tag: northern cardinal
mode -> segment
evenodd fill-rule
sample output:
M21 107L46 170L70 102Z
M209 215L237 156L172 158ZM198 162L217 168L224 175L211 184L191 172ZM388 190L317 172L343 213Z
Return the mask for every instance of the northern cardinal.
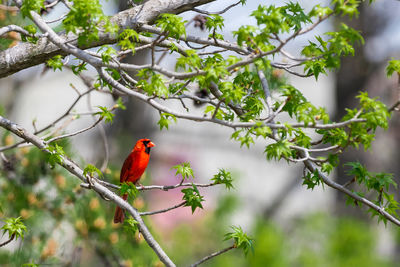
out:
M120 183L128 182L132 182L134 184L138 182L145 170L148 164L150 156L150 149L156 145L149 140L151 139L139 139L129 155L125 160L121 170L120 177ZM124 212L121 208L117 206L114 217L114 223L123 223L125 217ZM125 200L127 199L127 194L125 194L121 197Z

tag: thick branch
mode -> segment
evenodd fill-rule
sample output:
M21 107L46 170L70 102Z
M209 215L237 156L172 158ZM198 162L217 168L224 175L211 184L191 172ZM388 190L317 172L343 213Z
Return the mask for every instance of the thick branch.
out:
M19 71L45 62L49 59L56 55L67 55L68 53L49 41L47 38L40 38L36 44L26 43L21 43L16 46L0 52L0 78L8 76ZM149 0L146 3L118 13L111 18L112 22L118 25L120 29L135 28L142 24L151 23L162 13L178 14L196 7L214 1L212 0L177 0L173 1L167 0ZM117 42L117 36L112 35L100 30L99 37L99 41L93 43L79 48L83 49L100 46L106 44L111 44ZM69 34L64 34L60 36L65 42L73 45L77 45L77 36L71 33Z

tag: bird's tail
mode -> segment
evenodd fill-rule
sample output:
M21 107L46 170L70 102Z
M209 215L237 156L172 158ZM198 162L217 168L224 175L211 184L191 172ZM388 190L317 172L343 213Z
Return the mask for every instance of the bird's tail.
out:
M124 216L125 218L124 211L123 209L122 209L118 206L117 205L114 217L114 223L123 223L124 221ZM127 199L127 194L125 194L121 197L125 200Z

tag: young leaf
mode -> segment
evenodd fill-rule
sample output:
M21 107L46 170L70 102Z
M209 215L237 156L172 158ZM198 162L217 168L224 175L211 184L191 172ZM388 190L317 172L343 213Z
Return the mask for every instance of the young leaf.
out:
M156 25L159 27L170 36L175 38L178 39L182 36L186 36L186 32L185 21L180 17L174 14L161 14L159 18L156 22Z
M203 209L203 207L201 203L202 202L204 201L204 197L201 195L200 194L197 188L193 183L191 188L182 189L181 192L185 195L181 198L186 201L184 206L190 206L192 210L192 215L196 209L199 208Z
M162 130L164 128L168 129L170 124L172 121L176 122L176 117L174 115L166 113L161 113L160 115L160 119L157 124L160 126L160 130Z
M189 162L184 162L184 163L173 166L171 169L175 169L176 171L175 175L177 176L179 173L182 177L182 181L183 180L191 178L193 179L194 177L193 171L191 167Z
M126 232L130 235L136 235L134 234L138 231L138 227L139 223L135 220L132 218L126 218L124 221L123 228L125 232Z
M394 72L400 74L400 60L395 60L393 59L388 62L388 66L386 68L386 72L388 77L392 76Z
M136 186L131 182L125 182L121 184L120 189L120 193L121 195L128 194L128 196L133 197L131 198L136 198L139 193L139 192Z
M62 157L65 156L65 153L62 147L56 144L53 146L48 146L47 148L49 151L50 152L46 154L46 159L52 168L54 168L56 164L61 164L62 162Z
M44 6L44 0L24 0L23 2L22 0L21 13L23 18L27 17L31 17L30 12L31 11L35 11L33 12L39 13L40 11Z
M228 240L232 239L234 242L235 247L238 248L243 249L244 254L247 255L250 250L254 253L254 249L253 244L254 240L246 234L240 226L239 227L235 226L230 227L232 228L233 232L232 232L225 234L225 236L224 240Z
M16 239L19 238L24 238L24 235L27 230L27 229L23 222L22 221L21 217L16 217L18 218L8 218L4 220L4 224L0 229L3 230L3 234L8 233L9 238L10 238L14 235Z
M85 177L86 175L93 176L95 172L96 173L99 177L103 177L103 175L101 171L93 165L92 164L88 164L84 169L83 174Z
M46 64L49 67L53 68L54 71L58 70L56 69L62 70L63 64L62 60L62 56L61 55L57 55L47 61Z
M101 111L98 112L94 114L99 115L103 118L104 118L106 123L109 122L113 123L113 119L115 115L109 111L106 107L98 106L98 107Z
M224 184L226 188L226 189L231 190L229 189L234 188L232 184L233 180L231 176L231 173L223 169L219 169L219 170L218 174L214 175L214 177L210 180L214 181L215 184Z

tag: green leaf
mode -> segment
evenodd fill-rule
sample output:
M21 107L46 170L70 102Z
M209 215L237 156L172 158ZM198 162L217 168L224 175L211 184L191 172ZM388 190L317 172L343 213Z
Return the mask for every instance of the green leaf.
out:
M139 35L135 30L131 29L126 29L120 33L119 38L118 44L121 46L122 50L126 50L131 49L133 55L135 52L136 41L137 43L139 40Z
M133 198L134 199L136 198L139 193L139 192L136 186L131 182L123 182L125 183L121 183L120 188L120 193L121 195L128 194L128 196Z
M186 188L181 190L181 191L184 195L182 199L185 200L185 205L183 206L190 206L193 214L196 209L199 208L203 209L203 207L201 203L202 202L204 201L204 197L200 195L200 194L195 184L192 184L192 188Z
M395 72L399 74L400 76L400 60L396 60L392 58L393 59L388 62L388 66L386 68L386 72L388 77L392 76Z
M20 238L24 239L24 235L27 230L27 229L23 222L22 221L21 217L16 217L18 218L8 218L4 220L4 224L0 229L2 229L4 234L8 233L8 237L11 238L14 234L16 239Z
M161 28L163 32L168 33L168 35L178 40L181 36L185 36L186 39L186 29L185 25L186 21L185 21L180 17L174 14L166 14L166 13L160 15L156 22L156 25Z
M389 173L370 173L366 184L369 189L373 189L379 192L379 191L384 190L388 190L390 185L391 185L396 188L397 186L393 178L393 174Z
M39 38L23 35L25 34L21 34L21 40L24 42L29 42L35 44L37 43L38 39ZM32 35L35 35L37 32L37 28L33 25L28 25L24 27L22 27L26 30Z
M358 17L359 12L358 10L359 4L360 6L361 1L357 0L351 0L347 1L339 0L333 0L330 2L334 5L334 9L335 13L349 16L351 18L354 16Z
M101 118L104 118L106 123L108 122L112 123L113 121L114 116L115 116L111 111L106 108L108 107L97 106L101 111L95 113L96 115L100 115Z
M103 177L103 175L101 171L93 165L92 164L88 164L84 169L83 174L84 176L88 175L93 177L96 172L99 177Z
M185 162L180 164L179 164L172 167L171 169L175 169L176 171L175 176L176 174L176 176L180 174L182 176L182 180L185 180L190 178L194 179L194 176L193 171L191 167L189 162Z
M23 2L22 0L21 13L23 18L27 17L31 18L30 11L35 11L33 12L40 13L41 8L44 8L44 0L24 0Z
M55 146L48 145L47 150L50 152L46 154L46 161L50 164L51 168L54 168L56 164L60 164L63 162L63 158L65 155L65 153L62 147L57 144L53 145Z
M249 148L251 144L254 144L254 140L252 136L249 134L251 133L250 131L239 130L237 131L236 131L231 135L231 139L233 139L240 142L241 143L240 147L243 147L241 146L246 145L247 148ZM243 136L243 132L245 132L244 134Z
M303 177L303 181L302 185L306 185L307 187L307 189L309 189L313 190L315 186L322 184L323 184L318 172L318 170L316 170L312 173L308 173Z
M346 166L350 166L351 168L350 170L346 171L347 174L353 176L359 184L361 184L365 182L367 178L370 174L364 166L359 162L349 162L344 164Z
M117 102L115 106L117 108L124 110L126 110L126 107L123 102L121 97L120 96L117 100Z
M208 17L205 24L207 29L210 31L219 29L222 30L224 26L224 19L222 16L213 14Z
M49 67L53 68L54 71L58 70L56 69L62 70L63 64L62 60L62 56L61 55L57 55L47 61L46 64Z
M78 45L85 45L91 42L99 40L99 29L104 28L108 33L114 34L118 32L118 28L116 24L112 24L109 17L104 14L101 6L98 0L73 0L72 2L73 4L69 12L66 17L63 21L63 25L67 33L72 32L78 35Z
M99 54L101 51L101 55L102 61L106 64L110 63L109 62L112 58L112 56L117 54L116 50L110 46L106 45L103 45L98 51Z
M126 218L124 221L123 227L124 231L128 233L129 235L134 236L137 231L138 231L138 227L139 223L137 221L130 217L131 218Z
M265 126L261 123L256 123L258 124L251 129L257 137L259 136L263 136L261 137L266 138L272 134L272 129L270 127L266 126Z
M226 234L224 240L228 240L232 239L234 242L235 247L238 248L242 249L245 255L247 255L250 250L254 253L254 249L253 245L254 239L248 236L243 230L239 225L239 227L235 226L231 226L233 232L230 232Z
M276 142L267 146L264 152L265 153L268 160L269 160L273 159L278 160L282 158L288 158L292 157L293 152L290 147L292 145L287 139L283 139Z
M169 129L169 126L172 121L176 122L176 117L174 115L167 113L161 113L160 115L160 119L157 124L160 126L160 130L162 130L164 128Z
M226 189L231 190L229 189L234 188L232 182L233 182L233 178L231 177L231 173L223 169L219 169L219 171L216 175L215 174L211 180L214 181L215 184L224 184L226 188Z
M72 65L71 68L74 74L76 75L80 74L83 70L87 70L86 65L87 67L87 63L85 62L83 62L78 65Z
M145 78L141 80L140 79L137 85L138 88L140 88L145 91L148 95L153 96L158 96L167 98L169 94L169 91L164 82L161 75L157 74L153 71L149 70L141 70L138 74L138 76ZM145 79L149 79L147 78L151 77L149 82Z

